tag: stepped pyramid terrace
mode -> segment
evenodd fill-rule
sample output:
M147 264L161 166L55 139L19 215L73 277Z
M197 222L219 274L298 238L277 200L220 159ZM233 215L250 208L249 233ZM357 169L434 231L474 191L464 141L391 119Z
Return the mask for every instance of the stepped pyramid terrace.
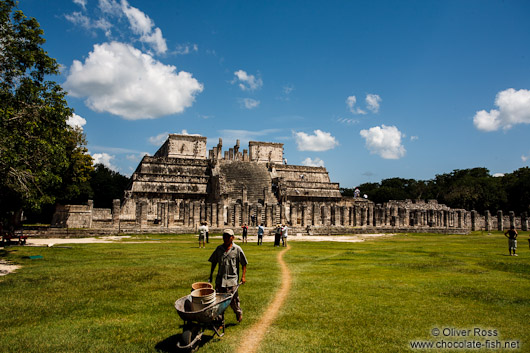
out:
M202 220L207 222L212 233L232 226L238 232L241 225L257 226L262 223L268 228L280 223L289 225L293 234L334 234L413 231L464 233L477 229L501 229L512 224L524 229L527 224L526 215L516 218L512 213L504 216L501 211L494 218L488 213L481 217L477 212L450 208L433 200L393 201L380 205L359 197L342 197L338 183L331 182L326 168L284 164L283 143L249 141L248 149L242 149L239 142L223 152L222 138L212 150L206 150L207 138L201 136L170 134L165 142L153 156L145 156L132 175L129 188L125 192L124 201L114 200L112 209L94 208L90 199L87 205L72 205L58 206L52 222L55 228L82 228L101 233L127 233L150 232L178 233L195 232ZM255 226L249 228L251 234L256 232Z

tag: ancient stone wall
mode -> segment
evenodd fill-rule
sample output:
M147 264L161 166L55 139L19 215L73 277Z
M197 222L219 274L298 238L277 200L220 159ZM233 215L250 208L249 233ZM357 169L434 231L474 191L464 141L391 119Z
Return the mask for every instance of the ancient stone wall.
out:
M154 156L145 156L132 176L130 187L126 192L124 201L115 200L112 209L94 209L91 201L86 205L70 205L58 207L52 223L57 227L101 229L123 232L194 232L202 221L207 221L213 230L228 227L239 229L243 223L254 226L262 223L267 227L274 227L277 223L288 224L296 231L317 234L328 234L389 231L394 232L422 232L463 233L475 230L488 230L505 229L512 225L524 230L528 229L528 220L526 214L517 218L512 212L506 215L501 213L480 215L475 211L452 209L433 200L414 200L392 201L382 204L376 204L364 198L341 197L339 183L332 183L326 168L289 165L283 158L283 144L251 141L248 150L241 152L239 143L223 153L222 140L206 154L206 137L171 134Z
M206 137L191 135L187 135L169 134L168 139L155 154L155 157L187 158L188 159L206 159L206 141L207 141Z
M250 161L257 162L262 162L283 163L283 144L279 143L261 142L253 141L249 141L249 157Z

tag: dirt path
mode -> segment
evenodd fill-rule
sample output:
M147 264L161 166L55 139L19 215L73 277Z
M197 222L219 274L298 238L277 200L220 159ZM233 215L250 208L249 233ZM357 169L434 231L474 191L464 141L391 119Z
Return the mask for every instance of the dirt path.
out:
M259 322L247 330L247 333L243 334L244 339L240 343L238 353L253 353L257 351L260 343L269 327L276 318L280 309L287 297L290 289L292 280L291 275L283 258L283 254L291 248L288 246L284 249L277 256L282 272L282 282L279 290L271 303L261 318Z

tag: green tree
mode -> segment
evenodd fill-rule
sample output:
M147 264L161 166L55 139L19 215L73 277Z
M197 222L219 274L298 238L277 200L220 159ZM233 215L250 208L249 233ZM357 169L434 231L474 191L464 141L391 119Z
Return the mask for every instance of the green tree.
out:
M14 0L0 0L0 209L4 218L7 214L14 215L14 221L18 219L23 209L38 210L44 205L55 202L59 198L71 198L80 192L80 185L86 183L91 167L92 161L84 146L85 142L82 132L68 126L66 121L74 113L67 105L65 98L66 94L58 84L46 78L59 74L59 64L41 47L45 42L43 31L35 18L28 18L18 9Z
M523 167L501 178L503 184L506 191L507 199L506 205L503 208L505 212L513 211L517 214L530 211L530 167Z
M119 199L123 200L124 196L124 191L128 186L131 180L117 172L111 170L102 164L97 164L91 175L90 183L93 194L94 206L98 208L111 208L114 199Z
M449 206L455 208L462 208L468 210L476 210L482 213L486 210L495 211L501 208L505 204L506 194L501 183L501 179L492 177L488 169L484 168L470 168L472 169L456 170L448 174L437 175L435 179L434 194L436 199Z

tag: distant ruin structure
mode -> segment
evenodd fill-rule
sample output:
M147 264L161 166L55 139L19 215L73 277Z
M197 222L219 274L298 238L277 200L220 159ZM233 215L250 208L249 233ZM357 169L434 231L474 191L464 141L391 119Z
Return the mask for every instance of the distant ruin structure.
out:
M505 216L501 214L480 216L476 212L450 208L435 201L393 201L380 205L360 197L342 197L338 183L331 182L326 168L291 165L285 163L282 143L249 141L248 149L242 150L238 139L235 146L223 151L222 139L209 151L206 146L207 138L202 136L170 134L165 142L153 156L144 156L131 178L130 185L124 196L124 201L115 200L112 209L96 209L90 200L87 205L68 205L58 207L52 223L54 227L91 229L106 233L118 232L127 233L151 232L166 233L181 233L194 232L202 221L206 221L213 233L229 226L238 231L243 223L254 227L262 223L267 227L274 227L277 223L288 224L295 234L335 234L381 232L421 232L464 233L480 229L502 229L512 224L525 230L528 226L526 216L517 218L512 214Z

